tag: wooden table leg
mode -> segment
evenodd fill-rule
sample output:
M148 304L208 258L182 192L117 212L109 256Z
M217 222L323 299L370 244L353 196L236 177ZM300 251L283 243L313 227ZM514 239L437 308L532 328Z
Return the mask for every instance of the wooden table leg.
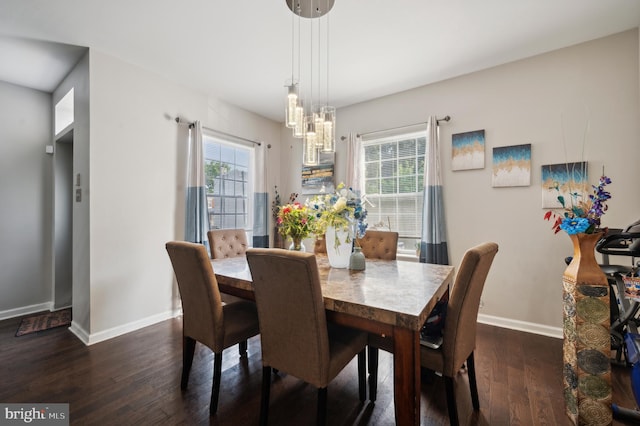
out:
M418 426L420 423L420 373L419 350L419 337L418 332L405 328L396 327L394 330L394 391L396 424L399 426L410 425Z

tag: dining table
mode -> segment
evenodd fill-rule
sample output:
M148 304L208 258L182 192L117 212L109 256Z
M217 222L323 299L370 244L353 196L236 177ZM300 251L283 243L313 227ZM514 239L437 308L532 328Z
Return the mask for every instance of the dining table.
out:
M366 331L388 343L383 349L393 353L394 377L394 397L396 425L420 425L420 329L438 300L447 290L452 281L454 273L454 266L430 264L399 260L366 259L366 268L360 271L331 267L326 255L316 254L327 320L343 325ZM212 259L211 263L221 292L247 299L254 300L251 275L246 258L242 256L233 258Z

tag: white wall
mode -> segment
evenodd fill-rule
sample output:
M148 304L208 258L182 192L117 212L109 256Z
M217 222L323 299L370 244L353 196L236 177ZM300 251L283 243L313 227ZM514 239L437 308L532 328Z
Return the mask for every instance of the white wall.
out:
M187 129L185 125L177 125L173 118L179 116L189 120L201 120L204 126L251 139L263 140L277 149L280 129L278 124L170 82L159 76L97 51L91 50L91 151L90 155L91 309L90 343L108 338L163 319L174 314L178 299L171 266L164 246L167 241L183 238L186 139Z
M565 266L563 258L572 254L572 244L565 234L554 235L541 207L541 165L588 160L590 181L596 183L603 167L612 180L610 210L603 218L603 226L622 227L640 218L640 199L637 195L640 172L637 162L640 157L638 31L634 30L601 39L338 110L338 137L352 132L363 133L425 121L429 115L451 115L452 121L441 125L441 146L446 214L451 263L457 265L467 248L486 240L496 241L501 246L484 291L481 320L511 327L559 336L561 332L561 277ZM491 188L492 147L532 143L532 166L531 187ZM485 169L451 172L451 134L485 128L486 134ZM336 163L336 182L343 180L345 175L345 148L340 143ZM587 125L589 129L585 142L583 136Z
M50 131L52 127L50 94L0 81L0 319L16 316L45 309L50 306L51 298L50 276L51 272L51 241L47 207L51 201L48 183L52 165L52 156L45 154L45 146L51 143Z

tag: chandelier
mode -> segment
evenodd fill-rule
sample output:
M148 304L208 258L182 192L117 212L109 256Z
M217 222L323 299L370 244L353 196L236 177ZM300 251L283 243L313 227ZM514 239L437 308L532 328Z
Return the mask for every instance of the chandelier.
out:
M318 165L320 152L331 153L335 152L335 141L336 109L328 104L329 80L329 39L328 35L329 25L327 14L334 5L334 0L285 0L288 7L293 14L292 19L292 44L291 78L286 81L287 95L285 117L285 126L292 129L294 138L301 138L303 142L303 165ZM325 95L323 100L321 84L322 50L324 53L324 64L327 70L324 77L325 87ZM304 32L308 34L308 45L303 48L301 18L306 18ZM321 28L324 22L326 40L322 49ZM302 65L307 59L309 64L305 68L305 75L306 81L301 77ZM297 76L295 70L296 60L296 20L297 22ZM318 71L314 81L314 69ZM307 98L303 101L303 94ZM317 29L317 37L314 36Z

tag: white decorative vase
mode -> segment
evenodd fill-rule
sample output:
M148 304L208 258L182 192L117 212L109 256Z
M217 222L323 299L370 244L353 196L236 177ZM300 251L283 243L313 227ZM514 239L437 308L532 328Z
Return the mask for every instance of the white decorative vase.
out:
M336 268L347 268L349 264L349 260L352 252L352 237L349 231L341 230L337 230L333 227L329 226L326 231L325 238L327 255L331 267Z

